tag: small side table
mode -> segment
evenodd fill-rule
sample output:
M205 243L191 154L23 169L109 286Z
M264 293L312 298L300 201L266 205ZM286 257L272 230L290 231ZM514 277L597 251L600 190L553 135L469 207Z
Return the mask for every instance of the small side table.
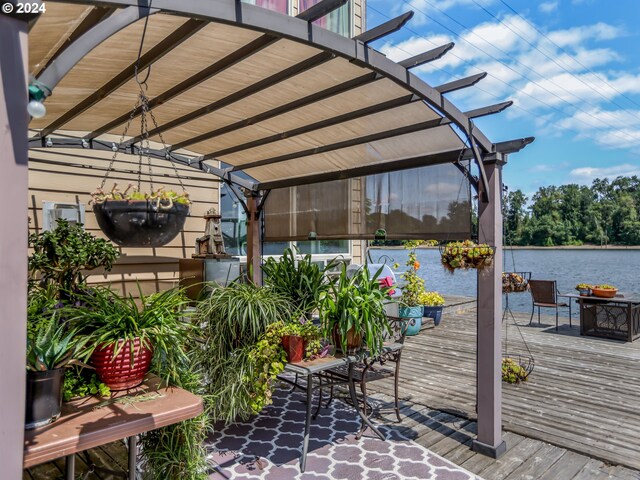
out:
M140 387L128 392L119 392L109 399L103 400L91 397L64 403L61 416L55 423L36 429L25 431L25 442L23 468L28 468L66 456L65 479L72 480L75 476L75 454L102 445L128 437L129 449L129 480L135 480L136 456L136 435L198 416L204 411L201 398L187 391L177 388L163 388L159 378L151 375ZM136 396L144 398L144 401L135 401Z

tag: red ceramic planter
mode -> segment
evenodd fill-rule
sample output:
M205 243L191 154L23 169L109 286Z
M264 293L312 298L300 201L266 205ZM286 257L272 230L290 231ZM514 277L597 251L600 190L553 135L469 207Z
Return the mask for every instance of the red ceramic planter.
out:
M121 349L117 356L113 357L115 345L105 347L101 346L97 347L90 358L90 364L95 367L97 376L104 383L112 390L116 391L129 389L137 386L141 384L150 367L152 358L152 350L141 345L140 339L136 338L133 342L129 342ZM133 343L133 355L130 349Z
M282 345L285 350L287 357L288 362L292 363L301 362L304 357L304 341L303 337L295 335L287 335L282 337L281 341Z

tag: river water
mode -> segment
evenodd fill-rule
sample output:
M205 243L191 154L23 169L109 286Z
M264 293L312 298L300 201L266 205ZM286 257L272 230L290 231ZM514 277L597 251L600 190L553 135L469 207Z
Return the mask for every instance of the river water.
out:
M578 283L615 285L621 292L640 292L640 250L586 249L506 249L504 257L504 271L532 272L531 279L556 280L559 293L577 293L574 289ZM417 254L420 265L418 272L426 282L427 290L435 290L443 294L476 296L477 274L474 270L463 271L458 270L451 274L440 264L440 254L438 249L418 249ZM401 249L378 249L372 248L369 253L374 263L401 264L396 272L396 276L404 270L408 252ZM513 310L531 312L531 294L525 292L510 294L509 303Z

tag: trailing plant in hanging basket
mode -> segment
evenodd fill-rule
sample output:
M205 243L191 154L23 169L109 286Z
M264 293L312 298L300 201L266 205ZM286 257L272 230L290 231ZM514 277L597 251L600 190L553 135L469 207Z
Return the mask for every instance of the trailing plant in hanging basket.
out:
M469 239L462 242L451 242L445 245L441 252L441 261L445 268L452 272L456 269L482 269L492 264L495 252L493 247L487 244L477 244Z
M516 384L527 380L530 372L525 366L521 365L522 364L512 358L506 357L502 359L502 380L507 383Z
M528 288L528 279L524 276L519 273L513 272L502 272L502 289L503 293L512 293L525 292Z
M189 213L189 198L186 192L180 194L174 191L164 191L162 187L147 194L134 189L130 194L131 185L123 192L118 191L116 183L113 188L110 192L106 192L100 188L92 193L93 210L100 227L107 237L118 245L126 247L159 247L165 245L175 238L182 229Z

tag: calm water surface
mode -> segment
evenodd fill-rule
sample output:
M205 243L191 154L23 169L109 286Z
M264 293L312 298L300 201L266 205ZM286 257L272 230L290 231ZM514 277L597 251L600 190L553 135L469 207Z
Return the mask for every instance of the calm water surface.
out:
M517 249L505 251L504 271L531 271L533 279L556 280L559 292L575 293L575 284L582 283L594 284L605 283L616 286L622 292L640 292L640 250L538 250ZM446 294L470 296L476 296L477 276L476 271L456 271L453 275L445 270L440 263L440 254L438 249L417 249L418 259L421 265L418 273L425 279L427 288ZM397 262L401 264L400 272L404 269L408 253L404 250L371 249L371 258L376 262L391 264ZM531 297L529 292L510 294L509 303L513 310L524 311L531 311Z

